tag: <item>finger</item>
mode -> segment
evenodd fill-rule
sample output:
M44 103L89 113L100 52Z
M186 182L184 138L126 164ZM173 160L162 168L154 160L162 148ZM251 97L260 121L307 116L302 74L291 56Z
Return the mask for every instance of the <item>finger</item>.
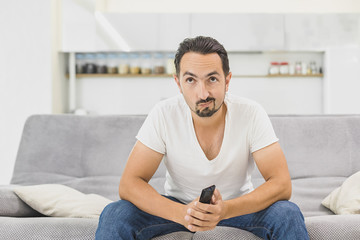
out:
M213 212L211 210L212 205L210 204L200 203L202 202L196 201L194 204L195 208L193 208L197 211L202 212L206 212L204 213L211 212L209 213Z
M194 225L190 225L189 224L188 229L193 232L206 231L214 229L216 226L202 227Z
M205 213L205 212L201 210L199 211L195 209L189 209L187 212L188 215L194 218L198 219L202 221L209 221L213 218L211 218L211 214L207 213Z
M201 220L190 216L188 214L186 219L188 223L188 225L192 225L202 227L208 227L214 224L209 223L211 222Z

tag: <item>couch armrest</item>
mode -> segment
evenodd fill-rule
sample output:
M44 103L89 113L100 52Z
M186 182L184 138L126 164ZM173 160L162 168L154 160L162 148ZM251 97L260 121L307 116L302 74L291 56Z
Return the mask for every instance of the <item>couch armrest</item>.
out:
M17 217L33 217L44 216L41 214L33 209L21 200L13 191L13 189L18 185L0 185L0 216Z

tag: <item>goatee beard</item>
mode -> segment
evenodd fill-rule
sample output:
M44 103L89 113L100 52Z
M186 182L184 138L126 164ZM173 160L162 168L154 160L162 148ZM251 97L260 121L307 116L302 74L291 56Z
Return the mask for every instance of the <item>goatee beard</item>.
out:
M207 99L198 101L196 104L195 113L200 117L210 117L214 114L220 109L222 104L216 110L215 106L216 106L215 102L215 98L209 97ZM197 107L199 104L206 103L211 102L209 101L213 101L213 108L211 109L208 107L207 106L204 110L200 111Z

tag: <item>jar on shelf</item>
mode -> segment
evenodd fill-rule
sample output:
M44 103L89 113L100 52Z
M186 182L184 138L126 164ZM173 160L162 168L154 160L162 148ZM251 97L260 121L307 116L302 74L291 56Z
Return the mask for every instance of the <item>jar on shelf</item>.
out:
M289 73L290 75L294 75L295 73L295 65L292 63L290 63L289 66Z
M272 75L278 75L280 71L279 64L278 62L271 62L269 70L269 74Z
M295 74L300 75L302 72L302 66L300 61L297 61L295 65Z
M129 61L128 54L124 53L119 53L121 54L118 54L119 63L118 68L118 73L121 74L129 74L129 69L130 69L129 65Z
M140 74L140 69L141 71L140 65L140 61L139 54L135 53L131 53L133 54L130 54L130 74Z
M118 73L118 68L117 55L114 53L108 53L107 56L107 73L111 74L115 74Z
M149 53L145 53L141 55L141 74L151 74L152 70L151 59L151 55Z
M106 55L102 53L97 53L96 56L96 71L98 74L102 74L107 73L107 66Z
M170 53L167 55L166 66L166 74L167 74L171 75L176 73L175 65L174 63L175 55L174 53Z
M284 75L288 75L289 73L289 63L287 62L281 62L280 65L280 74Z
M85 72L86 68L85 58L84 54L78 53L77 53L75 57L76 59L76 74L80 74Z
M312 74L318 74L318 70L316 64L315 60L314 62L313 60L310 64L311 70L312 70Z
M84 71L85 69L84 73L88 74L92 74L96 73L95 54L93 54L89 53L85 55L85 66Z
M156 53L154 57L154 64L153 73L156 74L164 74L165 72L165 67L164 58L163 54L159 53Z

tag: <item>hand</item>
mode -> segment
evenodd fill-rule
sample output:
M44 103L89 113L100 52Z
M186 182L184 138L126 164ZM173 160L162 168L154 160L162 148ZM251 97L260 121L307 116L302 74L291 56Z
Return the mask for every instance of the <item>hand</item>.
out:
M198 198L186 206L186 214L184 218L185 222L184 226L193 232L200 231L205 231L209 230L214 229L219 222L223 219L225 215L226 209L225 203L223 202L222 197L218 189L215 189L214 193L211 200L211 204L206 204L199 202L199 198Z

